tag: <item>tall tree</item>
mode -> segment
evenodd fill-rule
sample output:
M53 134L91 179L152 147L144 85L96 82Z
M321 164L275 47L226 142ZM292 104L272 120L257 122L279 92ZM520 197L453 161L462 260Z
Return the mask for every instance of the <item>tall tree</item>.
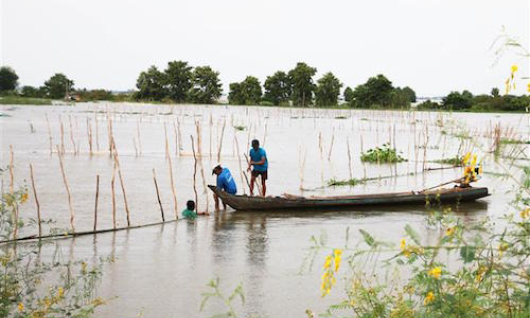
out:
M351 105L355 107L359 107L368 108L374 106L382 107L386 107L390 105L391 101L391 93L394 89L391 82L385 76L380 74L375 77L370 77L365 84L358 85L355 89L353 95L354 99L351 104Z
M230 104L245 105L256 105L260 103L262 94L261 84L257 78L252 76L247 76L245 80L240 83L230 83L229 102Z
M407 95L410 102L412 103L416 102L416 94L414 90L407 86L402 89L402 92Z
M442 104L445 109L459 110L463 110L471 108L473 101L473 95L469 91L465 90L461 93L454 91L452 92L442 99Z
M193 67L189 66L187 62L183 61L173 61L168 63L165 73L166 78L167 82L167 89L169 97L176 102L181 103L187 101L187 94L192 86Z
M0 92L15 90L18 84L18 76L15 71L11 68L7 66L3 66L1 67L0 68Z
M292 91L292 86L288 76L285 72L281 71L277 71L274 75L267 77L264 84L265 91L264 96L264 100L271 102L274 105L278 105L285 104L289 99L291 95Z
M344 100L349 103L349 102L353 101L354 97L354 92L352 88L348 86L344 91L343 96L344 96Z
M204 66L200 67L196 67L193 73L193 84L189 92L189 97L191 101L195 103L210 104L214 103L214 101L220 97L222 92L222 86L219 77L219 72L212 70L210 66Z
M294 69L290 70L288 74L290 81L292 84L292 98L294 106L300 106L304 107L312 104L313 94L315 90L315 85L312 78L317 71L317 69L309 66L305 63L299 62Z
M165 83L167 82L165 74L158 70L157 66L151 66L147 71L141 72L137 80L136 86L138 90L135 94L135 98L142 100L159 101L166 97L167 97L167 91L165 87Z
M316 103L317 106L336 106L338 103L338 98L342 85L338 78L336 78L330 71L317 81L318 85L315 91Z
M64 98L69 92L73 90L74 85L74 81L67 78L63 73L57 73L51 77L44 84L44 90L47 96L54 99Z
M31 86L23 86L21 89L21 95L25 97L40 98L45 96L46 95L45 92L44 87L38 88Z
M495 87L493 88L492 88L491 92L491 96L495 97L499 97L499 89Z

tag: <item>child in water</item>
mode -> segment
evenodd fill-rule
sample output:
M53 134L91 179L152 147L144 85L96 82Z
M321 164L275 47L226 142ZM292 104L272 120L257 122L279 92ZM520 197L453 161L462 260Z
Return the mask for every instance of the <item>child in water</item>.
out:
M189 200L186 204L186 208L182 213L183 218L187 218L188 219L193 220L199 215L208 215L208 213L206 212L198 212L200 213L195 212L195 203L193 200Z

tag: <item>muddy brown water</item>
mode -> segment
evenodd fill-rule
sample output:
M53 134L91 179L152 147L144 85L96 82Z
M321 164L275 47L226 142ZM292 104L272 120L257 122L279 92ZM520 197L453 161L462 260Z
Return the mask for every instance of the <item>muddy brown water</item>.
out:
M521 178L520 167L528 165L528 147L524 145L507 145L502 149L505 156L520 159L501 159L496 163L491 153L493 128L499 123L508 139L530 140L529 114L482 114L302 109L222 106L113 104L97 103L72 106L1 106L1 166L6 167L10 161L9 145L13 145L15 186L30 186L29 163L33 164L43 218L54 218L56 228L69 229L70 212L55 147L61 145L60 122L64 126L65 170L72 194L76 231L91 230L93 223L96 174L100 175L98 229L112 228L111 182L113 163L108 151L108 118L112 121L113 134L119 155L132 225L160 222L160 214L151 169L156 171L166 218L171 220L175 215L166 154L165 123L172 162L179 215L188 199L193 199L193 159L190 136L197 138L196 121L201 128L201 156L204 178L199 164L196 179L200 210L213 210L213 200L203 185L215 183L210 170L219 162L230 169L237 182L239 193L248 192L242 180L239 162L245 168L243 155L237 156L236 138L240 154L248 151L249 140L256 138L263 142L269 158L268 194L333 195L418 190L461 176L461 168L422 172L423 168L439 168L431 160L454 157L457 152L475 151L483 161L485 173L476 186L488 186L492 195L479 201L452 207L464 221L471 223L488 216L496 219L512 211L513 189ZM310 237L327 236L329 246L343 247L348 227L350 247L361 241L358 229L362 228L382 240L399 243L405 225L410 224L428 241L435 239L440 231L428 226L425 220L426 208L422 206L393 206L333 211L235 212L231 209L200 218L195 222L182 220L164 225L59 241L62 253L77 260L112 255L116 262L105 265L102 282L97 291L99 296L113 299L95 313L99 317L200 317L223 312L222 304L212 300L200 313L201 293L208 291L206 285L211 278L219 277L222 290L228 293L241 282L245 291L246 305L237 307L242 316L252 314L267 317L304 317L307 308L320 312L343 295L340 282L330 296L322 300L319 290L324 251L315 260L313 268L301 270L311 245ZM360 152L390 142L408 161L393 165L362 164L360 160ZM352 187L326 187L328 179L350 179L348 141L351 155L351 175L355 178L383 178ZM116 174L116 199L117 227L126 226L125 210L119 180ZM35 207L31 191L30 200L20 209L23 218L35 217ZM93 154L89 152L87 118L92 130ZM3 191L8 191L10 182L9 173L3 172ZM46 115L49 119L54 152L50 154L50 144ZM20 235L33 235L37 230L28 227ZM501 175L509 172L515 175L515 180ZM220 161L217 155L223 136Z

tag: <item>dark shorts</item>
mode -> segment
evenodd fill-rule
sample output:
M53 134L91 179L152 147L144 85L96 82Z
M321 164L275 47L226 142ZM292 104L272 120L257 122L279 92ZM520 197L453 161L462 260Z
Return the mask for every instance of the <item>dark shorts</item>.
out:
M252 177L257 178L260 174L263 180L267 180L268 178L268 171L260 171L252 170Z

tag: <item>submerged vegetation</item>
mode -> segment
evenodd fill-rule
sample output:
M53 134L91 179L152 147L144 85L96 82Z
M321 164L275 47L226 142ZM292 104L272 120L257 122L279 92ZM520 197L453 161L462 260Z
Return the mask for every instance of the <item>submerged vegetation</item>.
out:
M449 158L437 159L432 161L432 162L437 163L451 165L456 167L457 166L461 166L464 158L460 156L454 156L456 157Z
M381 147L377 147L373 149L369 149L366 153L361 153L361 161L364 162L380 164L387 163L397 163L407 161L406 159L400 156L397 152L395 148L390 148L390 145L385 143Z

